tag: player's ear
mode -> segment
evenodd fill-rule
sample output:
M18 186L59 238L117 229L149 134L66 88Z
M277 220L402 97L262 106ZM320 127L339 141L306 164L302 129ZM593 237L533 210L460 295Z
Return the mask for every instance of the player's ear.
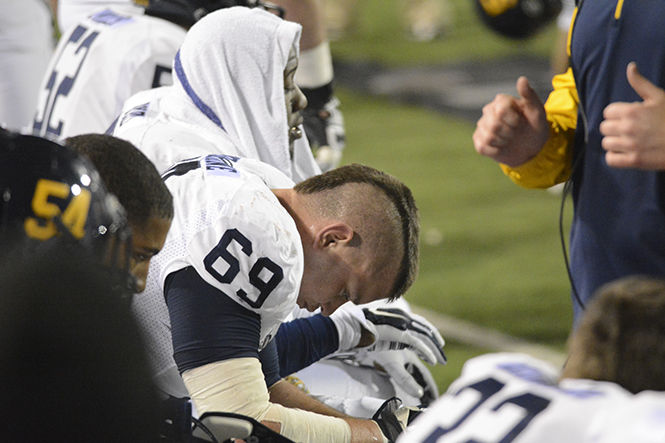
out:
M333 222L322 227L317 233L315 239L316 247L322 249L336 245L350 242L353 238L354 233L352 228L347 224L343 222Z

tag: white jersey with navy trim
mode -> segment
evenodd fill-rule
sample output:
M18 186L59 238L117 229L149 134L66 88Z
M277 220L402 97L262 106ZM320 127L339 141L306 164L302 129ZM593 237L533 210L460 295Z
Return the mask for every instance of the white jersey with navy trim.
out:
M106 131L120 112L125 100L139 91L172 83L171 67L174 56L183 40L186 32L179 26L162 19L144 15L142 8L130 5L99 9L84 20L70 27L61 37L42 82L37 108L32 126L33 134L59 139L86 133L102 133Z
M260 315L260 349L275 335L280 324L285 321L295 306L303 271L303 254L301 240L294 221L270 189L293 187L293 182L278 170L260 161L221 155L210 155L177 164L163 175L174 200L175 215L163 249L151 262L145 292L134 297L133 309L145 335L155 377L162 378L168 374L171 382L177 379L170 334L170 324L163 291L165 280L169 274L189 266L193 267L201 278L243 307ZM162 388L173 395L174 388L165 388L162 383Z
M582 379L565 379L557 383L559 371L544 362L523 354L490 354L470 359L465 365L461 375L442 396L414 421L400 438L398 443L426 442L430 443L465 442L512 442L519 443L604 442L609 441L598 437L609 427L619 428L627 424L617 411L628 410L634 404L644 405L640 413L643 424L649 422L654 434L662 438L665 427L665 395L658 393L655 401L651 396L655 393L643 393L635 396L616 384ZM622 441L639 442L656 440L639 440L636 436Z
M169 97L173 87L166 87L142 91L129 98L125 103L114 128L113 135L131 142L151 160L160 174L176 163L189 158L215 153L250 158L247 152L242 152L238 144L234 143L222 133L217 133L211 129L209 125L196 124L194 119L190 120L174 118L163 111L165 101L178 102L182 105L181 109L186 109L192 102L186 97Z

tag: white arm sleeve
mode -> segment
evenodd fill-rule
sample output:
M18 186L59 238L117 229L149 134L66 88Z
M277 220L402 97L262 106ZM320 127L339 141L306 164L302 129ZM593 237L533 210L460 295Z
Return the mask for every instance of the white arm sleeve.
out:
M303 410L287 408L269 401L269 394L264 381L259 360L255 358L236 358L212 363L184 372L183 379L199 414L212 411L231 412L246 415L260 421L269 421L278 423L281 428L280 433L297 442L349 443L351 439L351 432L349 424L340 418L326 416Z

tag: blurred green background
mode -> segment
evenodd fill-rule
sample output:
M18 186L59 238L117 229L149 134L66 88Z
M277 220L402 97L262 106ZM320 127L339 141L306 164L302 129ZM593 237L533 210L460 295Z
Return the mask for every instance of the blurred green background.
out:
M366 94L338 84L336 90L341 102L346 124L347 145L342 162L366 163L397 176L411 187L421 212L422 231L420 275L407 297L411 303L562 351L571 326L572 317L570 297L559 233L560 196L546 191L522 189L508 180L493 161L475 154L471 138L476 122ZM526 41L513 41L500 37L485 28L476 16L471 0L449 0L452 11L451 25L440 39L429 42L416 42L407 37L402 24L403 0L357 0L354 13L353 28L338 40L330 42L335 62L376 62L388 67L456 63L462 61L486 62L503 57L529 55L548 60L558 32L554 24ZM488 350L449 340L445 348L449 361L448 365L432 369L441 391L457 377L465 360ZM569 206L563 214L570 214Z

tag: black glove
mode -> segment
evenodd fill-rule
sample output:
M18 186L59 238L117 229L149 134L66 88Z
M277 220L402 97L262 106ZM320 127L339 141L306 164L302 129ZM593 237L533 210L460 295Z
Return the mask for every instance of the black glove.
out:
M340 163L346 139L343 116L339 108L340 102L332 93L332 82L318 88L301 88L308 100L308 105L303 112L303 124L311 149L316 160L323 172L337 167Z
M398 437L411 422L418 415L423 411L419 408L409 407L402 405L402 401L396 397L392 397L384 402L371 419L376 421L385 437L392 443L396 441Z

